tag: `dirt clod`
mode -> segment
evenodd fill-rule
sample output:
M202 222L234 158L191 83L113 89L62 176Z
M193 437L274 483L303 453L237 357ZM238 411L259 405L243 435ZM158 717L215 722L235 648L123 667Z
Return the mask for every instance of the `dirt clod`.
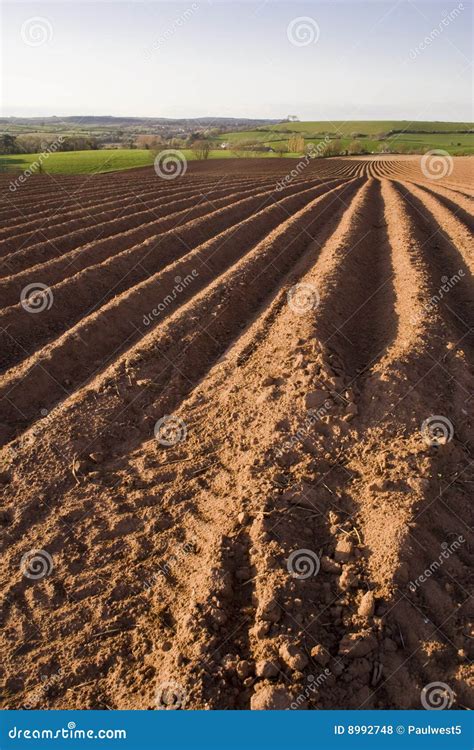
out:
M308 663L308 658L304 652L294 644L283 643L279 650L279 654L283 662L291 669L300 671L304 669Z
M287 691L281 687L275 687L268 685L264 685L259 687L252 697L250 703L250 710L286 710L290 708L291 702L291 697Z
M374 596L372 591L368 591L368 592L364 594L360 602L358 609L358 615L365 617L371 617L374 613L375 607L375 603Z

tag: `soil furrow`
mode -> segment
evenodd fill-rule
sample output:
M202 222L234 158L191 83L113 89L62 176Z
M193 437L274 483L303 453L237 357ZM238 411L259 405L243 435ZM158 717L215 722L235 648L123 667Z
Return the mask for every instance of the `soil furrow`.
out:
M132 245L136 241L136 237L143 238L165 231L185 219L189 220L202 215L239 199L261 193L260 188L253 187L247 191L230 192L225 188L215 192L211 191L207 196L191 196L152 209L129 213L114 220L64 235L51 240L46 240L18 251L6 257L3 263L3 276L9 276L28 270L40 272L40 268L50 260L61 258L73 261L85 245L87 249L96 247L99 243L107 240L117 243L118 247L123 247L123 242L129 238Z
M273 221L281 221L310 200L330 189L330 184L294 193L296 188L286 191L294 194L270 204L267 211L263 208L268 201L259 198L250 202L244 200L232 206L232 210L208 215L205 223L200 223L200 233L196 231L196 222L192 222L159 238L154 246L146 243L132 250L117 254L107 262L89 268L52 287L53 305L40 315L30 315L19 305L1 312L0 319L3 330L3 367L8 366L22 359L41 344L72 325L82 317L89 315L112 300L118 317L117 297L126 290L141 284L137 291L141 301L134 317L136 326L140 323L145 313L167 298L181 279L187 279L188 272L193 272L192 291L202 283L193 278L199 276L202 263L198 262L198 268L191 267L186 261L195 244L211 235L208 251L210 259L231 237L235 243L238 236L247 240L251 237L248 224L254 226L256 232L273 229ZM157 272L174 263L175 267L171 288L157 289L152 280ZM175 264L183 256L186 262L180 266ZM207 277L205 271L201 276L201 281ZM186 295L179 294L180 299L185 299ZM71 297L76 301L71 306ZM256 209L256 214L249 216Z
M405 198L407 212L416 224L416 231L429 268L431 283L431 295L426 301L426 306L431 309L434 305L447 320L466 351L472 353L474 349L474 280L471 272L472 262L472 252L468 251L469 239L467 231L452 218L447 210L441 220L442 224L437 221L441 211L435 204L434 213L427 209L426 199L423 193L415 193L416 188L408 188L400 183L395 183L395 187ZM457 240L456 245L451 236Z
M0 230L0 254L5 256L27 246L66 236L80 229L90 229L92 223L101 225L114 219L121 219L132 214L136 215L147 210L159 209L163 205L171 205L176 201L192 197L196 200L203 196L217 195L226 191L228 195L233 190L244 190L247 186L255 189L255 183L229 180L223 188L217 181L215 186L211 184L198 186L193 184L187 185L173 191L161 191L154 189L146 193L142 190L139 195L131 194L125 199L111 203L111 207L106 211L103 201L94 208L80 209L81 216L77 218L71 213L65 216L63 210L56 218L56 223L48 222L43 218L36 221L28 221L26 231L21 232L21 226L15 226L11 236L6 236L7 229ZM61 243L56 239L55 243L59 248Z
M282 197L299 191L299 185L291 185L282 192L265 191L238 199L228 197L213 203L222 203L221 207L211 211L205 206L184 209L178 217L176 215L156 221L146 226L131 230L116 237L99 240L39 266L31 268L12 277L0 281L0 292L6 306L16 304L20 298L22 289L29 283L37 283L40 277L42 283L51 286L79 271L110 258L112 266L122 266L120 274L148 258L151 264L150 270L145 263L146 272L151 273L157 258L151 257L166 251L165 247L171 243L177 253L182 253L184 247L192 248L196 241L204 241L227 227L230 222L234 222ZM169 228L170 222L173 228Z

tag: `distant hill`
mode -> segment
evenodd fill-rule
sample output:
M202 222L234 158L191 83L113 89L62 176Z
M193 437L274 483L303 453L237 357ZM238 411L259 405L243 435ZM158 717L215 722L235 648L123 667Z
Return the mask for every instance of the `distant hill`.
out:
M54 127L65 123L76 126L115 127L151 126L155 125L176 126L190 126L225 127L229 126L250 128L268 124L269 125L276 124L282 121L257 118L212 117L194 118L161 118L137 117L93 116L82 116L78 115L61 117L56 116L46 117L14 117L0 118L0 123L5 124L33 126L45 126Z
M359 121L316 121L294 122L284 122L269 126L268 130L278 132L292 132L304 134L309 137L329 133L343 137L350 137L354 134L370 136L386 133L392 134L399 133L414 133L427 134L474 133L474 124L469 122L416 121L403 120L399 121ZM267 131L266 125L256 128L260 130Z
M445 150L452 155L470 154L474 153L474 123L468 122L417 121L359 121L305 121L301 122L287 121L270 125L266 124L245 130L240 129L220 134L218 140L227 148L238 149L239 143L256 144L278 151L287 148L289 141L293 135L303 136L306 145L311 143L316 146L327 139L339 141L339 153L367 153L371 154L380 152L403 153L423 153L431 149ZM357 146L357 151L352 150L355 142Z
M422 154L429 150L443 150L454 156L474 154L474 124L470 122L388 120L314 121L277 120L230 117L178 118L117 117L108 115L86 116L76 115L63 117L18 117L0 118L0 133L17 140L13 146L8 146L3 150L4 154L37 152L45 148L44 143L52 143L59 134L67 140L67 147L61 150L74 150L112 148L149 148L148 136L170 147L187 149L196 140L209 139L211 148L241 154L248 152L289 153L297 155L310 146L318 148L318 153L326 155L334 154L417 153Z

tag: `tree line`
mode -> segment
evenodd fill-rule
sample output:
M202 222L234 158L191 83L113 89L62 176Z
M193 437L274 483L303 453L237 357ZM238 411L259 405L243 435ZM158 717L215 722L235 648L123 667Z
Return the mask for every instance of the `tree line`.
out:
M81 150L95 150L101 147L96 137L91 136L77 136L73 135L69 136L59 134L46 136L37 134L22 134L17 136L9 134L2 134L0 137L0 154L39 153L47 151L54 145L54 150L58 152L63 152Z

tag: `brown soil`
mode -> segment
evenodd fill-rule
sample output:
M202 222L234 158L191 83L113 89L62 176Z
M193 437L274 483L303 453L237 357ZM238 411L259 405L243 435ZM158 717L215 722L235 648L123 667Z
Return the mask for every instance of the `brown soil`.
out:
M2 635L2 707L156 709L174 700L175 707L205 709L423 708L427 686L439 681L451 706L472 709L472 608L469 604L469 574L472 563L472 390L474 385L472 159L455 157L450 175L432 180L421 169L420 158L316 159L278 189L295 162L283 159L224 160L189 164L186 176L164 182L150 169L86 177L32 177L14 194L2 174L0 213L0 440ZM42 312L27 311L19 298L25 286L39 283L50 287ZM176 421L178 439L155 432L155 424L168 414ZM437 441L422 425L434 416L445 432Z

